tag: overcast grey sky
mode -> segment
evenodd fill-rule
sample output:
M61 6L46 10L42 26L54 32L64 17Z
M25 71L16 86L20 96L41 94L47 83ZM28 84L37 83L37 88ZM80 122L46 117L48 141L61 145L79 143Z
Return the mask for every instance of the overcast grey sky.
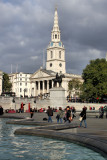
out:
M21 71L27 73L33 73L42 66L43 62L43 50L45 50L45 56L46 54L46 49L51 39L51 31L53 26L54 14L56 4L57 4L59 21L59 25L61 32L61 39L64 45L66 50L65 54L66 58L66 69L68 73L78 74L82 74L83 70L89 62L90 60L98 58L105 58L107 50L107 0L0 0L0 70L7 73L11 73L11 63L12 65L12 72Z

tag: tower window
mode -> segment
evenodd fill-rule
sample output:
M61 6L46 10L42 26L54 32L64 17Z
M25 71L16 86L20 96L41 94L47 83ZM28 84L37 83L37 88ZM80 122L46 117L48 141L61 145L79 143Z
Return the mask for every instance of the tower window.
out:
M53 57L53 52L51 50L51 60Z
M61 60L61 51L59 51L59 57Z
M52 67L52 63L50 63L50 67Z
M57 34L55 34L55 39L57 39Z

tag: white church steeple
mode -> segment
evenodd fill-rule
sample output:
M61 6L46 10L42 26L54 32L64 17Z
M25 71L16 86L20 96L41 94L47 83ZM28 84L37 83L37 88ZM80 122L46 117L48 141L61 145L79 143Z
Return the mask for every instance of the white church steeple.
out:
M60 33L58 21L58 17L57 8L55 9L54 22L53 29L51 35L51 41L55 42L59 42L60 40Z
M55 8L54 21L53 30L52 28L51 37L51 42L50 42L48 47L47 50L47 55L46 68L47 70L51 70L55 72L62 73L66 73L65 64L65 51L63 43L61 41L61 35L58 22L58 17L57 8Z

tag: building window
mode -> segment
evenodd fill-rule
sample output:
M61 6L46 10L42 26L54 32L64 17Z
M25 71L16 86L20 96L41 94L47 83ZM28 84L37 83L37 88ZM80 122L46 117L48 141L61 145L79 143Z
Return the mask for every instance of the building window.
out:
M22 86L22 83L20 83L20 86Z
M59 66L62 67L62 64L60 62Z
M22 76L22 74L19 75Z
M52 63L50 63L50 67L52 67Z
M22 81L22 78L20 78L20 81Z
M59 57L61 60L61 51L59 51Z
M20 88L20 92L22 92L22 88Z
M27 83L25 83L25 86L27 86Z
M51 50L51 60L53 57L53 52Z
M59 36L58 34L58 38L59 40Z
M54 40L54 36L53 34L53 38Z
M55 34L55 39L57 39L57 34Z

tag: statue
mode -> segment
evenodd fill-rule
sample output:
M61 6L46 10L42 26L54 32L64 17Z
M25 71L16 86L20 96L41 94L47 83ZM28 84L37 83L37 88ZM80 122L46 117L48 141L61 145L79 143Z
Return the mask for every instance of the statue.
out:
M65 78L65 75L63 74L59 76L57 72L56 77L55 79L51 79L54 81L54 87L57 82L59 83L59 87L61 87L62 82L62 78Z

